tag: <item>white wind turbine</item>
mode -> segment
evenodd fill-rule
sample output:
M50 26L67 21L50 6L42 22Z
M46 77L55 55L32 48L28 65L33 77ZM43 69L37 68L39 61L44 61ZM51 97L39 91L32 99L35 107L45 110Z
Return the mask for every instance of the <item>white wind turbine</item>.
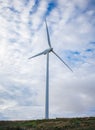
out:
M37 54L29 58L29 59L45 54L43 55L47 55L47 59L46 68L46 97L45 101L46 99L45 104L45 119L48 119L49 117L49 53L52 52L55 56L56 54L57 58L59 58L69 69L73 72L72 70L60 57L53 49L51 45L49 34L48 28L46 20L45 21L47 36L47 37L49 48L45 50L44 51Z

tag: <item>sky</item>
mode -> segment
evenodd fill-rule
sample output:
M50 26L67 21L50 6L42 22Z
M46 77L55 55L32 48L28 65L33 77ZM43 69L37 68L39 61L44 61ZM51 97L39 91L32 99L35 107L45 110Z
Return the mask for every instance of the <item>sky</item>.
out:
M50 66L49 99L49 118L75 117L82 117L95 116L95 0L4 0L0 0L0 120L20 120L45 119L45 95L46 73L46 55L43 55L30 60L28 58L38 53L43 51L49 47L48 45L45 24L44 20L47 19L47 21L51 42L52 46L55 51L72 69L73 73L54 55L50 53Z

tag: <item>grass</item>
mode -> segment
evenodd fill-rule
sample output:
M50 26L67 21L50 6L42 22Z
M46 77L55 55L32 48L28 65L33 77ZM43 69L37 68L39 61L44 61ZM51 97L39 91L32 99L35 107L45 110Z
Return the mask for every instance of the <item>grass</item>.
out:
M0 121L0 130L95 130L95 117L87 117L83 118L60 118L54 119L44 120L46 119L42 120L38 120L24 121Z

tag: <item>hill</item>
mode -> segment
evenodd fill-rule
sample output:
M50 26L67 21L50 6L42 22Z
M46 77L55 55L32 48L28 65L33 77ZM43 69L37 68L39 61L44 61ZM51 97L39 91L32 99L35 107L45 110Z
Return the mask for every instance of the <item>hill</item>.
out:
M95 130L95 117L87 117L83 118L59 118L55 119L43 120L38 120L22 121L0 121L0 130Z

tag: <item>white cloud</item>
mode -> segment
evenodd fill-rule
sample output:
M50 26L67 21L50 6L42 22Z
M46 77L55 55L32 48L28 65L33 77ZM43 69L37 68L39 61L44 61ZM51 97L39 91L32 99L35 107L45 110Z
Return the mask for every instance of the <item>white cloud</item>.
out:
M26 4L22 1L18 1L14 0L13 2L2 2L0 5L0 49L0 87L0 113L1 117L0 120L7 119L31 119L44 118L45 96L45 79L46 71L45 73L46 65L46 56L42 56L34 59L28 60L28 56L29 57L35 54L44 50L48 47L45 26L43 19L45 13L46 13L49 1L41 1L38 6L36 11L30 15L30 12L35 4L35 1L30 1L32 2ZM51 41L55 51L71 66L75 73L72 73L63 65L59 59L52 54L50 54L50 117L79 116L95 116L95 113L91 110L95 108L94 95L95 73L94 75L95 69L94 64L95 56L95 49L94 44L91 44L91 42L95 42L94 33L95 35L94 22L93 15L95 12L93 9L87 9L88 5L88 0L83 1L81 0L80 1L72 0L72 2L68 0L60 0L56 2L58 3L57 7L52 10L47 18L47 22L48 24ZM87 52L86 49L93 49L93 51ZM74 54L77 50L80 54Z

